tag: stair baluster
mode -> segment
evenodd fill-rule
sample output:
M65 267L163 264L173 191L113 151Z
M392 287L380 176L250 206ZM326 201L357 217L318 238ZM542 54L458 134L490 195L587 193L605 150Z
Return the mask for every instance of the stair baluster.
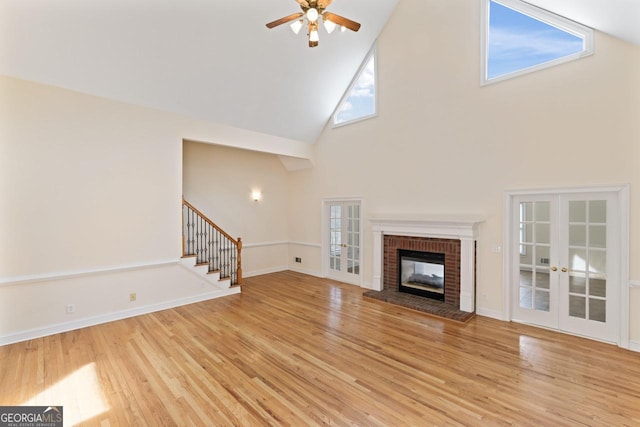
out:
M241 238L235 239L223 230L183 198L182 203L183 213L182 217L183 221L183 257L196 256L196 264L208 264L208 272L219 271L221 279L229 278L232 285L240 285L242 281L241 254L242 246Z

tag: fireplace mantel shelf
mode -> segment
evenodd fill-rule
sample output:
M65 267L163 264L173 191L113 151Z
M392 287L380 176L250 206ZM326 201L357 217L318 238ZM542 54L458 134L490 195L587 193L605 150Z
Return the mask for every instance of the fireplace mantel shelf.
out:
M485 220L479 216L445 215L406 215L402 216L386 215L384 216L373 216L370 220L374 233L407 235L412 236L436 237L461 239L462 238L475 238L477 224L481 223Z

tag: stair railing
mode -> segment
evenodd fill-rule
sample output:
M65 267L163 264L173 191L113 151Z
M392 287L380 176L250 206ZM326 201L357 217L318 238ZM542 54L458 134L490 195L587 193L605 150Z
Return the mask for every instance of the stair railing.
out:
M183 198L182 200L183 256L196 256L196 264L208 264L209 272L220 271L220 279L231 278L231 285L242 284L242 276L241 259L242 243L241 238L234 239L196 208Z

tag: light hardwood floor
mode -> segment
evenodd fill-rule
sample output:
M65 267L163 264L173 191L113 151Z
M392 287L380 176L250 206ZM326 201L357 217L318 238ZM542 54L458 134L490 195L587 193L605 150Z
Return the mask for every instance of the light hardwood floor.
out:
M241 294L16 344L0 348L0 405L20 404L63 405L66 424L117 426L140 425L205 425L209 426L302 425L422 426L435 425L590 425L640 426L640 355L608 345L545 330L478 317L465 324L443 320L379 302L363 300L361 288L287 272L246 279Z

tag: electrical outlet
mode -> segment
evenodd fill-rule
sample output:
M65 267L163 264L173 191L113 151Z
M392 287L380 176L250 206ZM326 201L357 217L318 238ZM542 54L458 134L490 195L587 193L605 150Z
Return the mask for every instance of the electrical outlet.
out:
M130 302L133 302L137 300L137 294L135 293L130 293Z
M301 263L302 261L303 260L299 257L296 257L295 260L296 263Z
M71 314L75 312L76 311L76 307L75 304L68 304L66 307L66 312L67 314Z

